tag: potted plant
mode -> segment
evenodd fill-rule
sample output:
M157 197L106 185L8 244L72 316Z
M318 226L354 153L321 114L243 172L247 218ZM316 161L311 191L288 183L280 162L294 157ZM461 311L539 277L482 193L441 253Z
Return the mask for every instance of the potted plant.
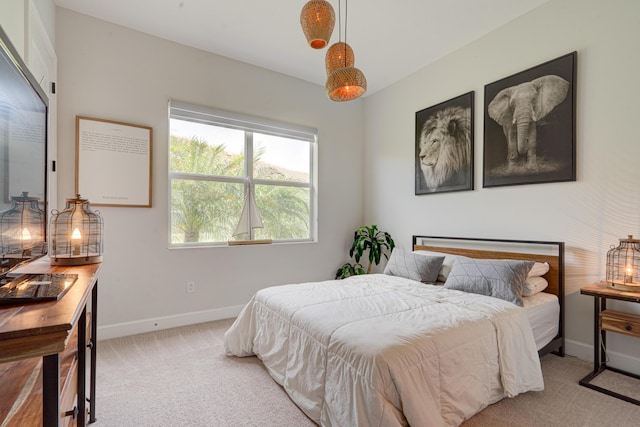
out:
M383 255L387 260L389 255L395 246L395 244L389 233L379 230L376 224L369 226L363 226L354 232L354 240L348 255L355 258L356 264L346 263L337 270L335 279L342 279L354 275L369 274L373 264L378 265ZM359 262L361 258L368 250L369 263L366 271Z

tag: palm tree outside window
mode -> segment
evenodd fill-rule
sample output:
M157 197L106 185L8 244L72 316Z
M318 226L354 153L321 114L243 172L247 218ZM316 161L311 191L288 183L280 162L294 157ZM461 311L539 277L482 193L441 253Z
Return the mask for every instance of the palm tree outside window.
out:
M170 132L169 154L170 246L207 246L225 244L231 240L250 240L270 239L277 242L315 241L316 200L314 160L317 141L317 131L302 127L171 101L169 122Z

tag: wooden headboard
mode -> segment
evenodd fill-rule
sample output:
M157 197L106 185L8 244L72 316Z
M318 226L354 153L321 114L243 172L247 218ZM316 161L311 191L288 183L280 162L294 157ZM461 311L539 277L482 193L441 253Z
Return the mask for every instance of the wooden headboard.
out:
M558 296L560 308L559 332L557 337L550 343L539 351L540 356L552 351L564 357L564 242L534 241L494 239L425 236L413 235L413 250L424 250L466 256L471 258L528 260L549 263L550 269L543 277L547 279L549 286L543 291Z

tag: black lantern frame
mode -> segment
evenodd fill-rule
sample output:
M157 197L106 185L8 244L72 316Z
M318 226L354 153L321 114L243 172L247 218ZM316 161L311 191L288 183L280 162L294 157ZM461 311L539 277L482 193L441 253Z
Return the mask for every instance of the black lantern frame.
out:
M640 239L635 239L630 234L627 239L620 239L619 245L610 249L607 253L606 280L609 287L620 290L640 292Z
M51 265L81 265L99 263L103 260L103 221L98 211L91 210L89 200L81 198L79 193L76 198L66 199L65 209L61 211L54 210L51 217L49 233L49 253Z

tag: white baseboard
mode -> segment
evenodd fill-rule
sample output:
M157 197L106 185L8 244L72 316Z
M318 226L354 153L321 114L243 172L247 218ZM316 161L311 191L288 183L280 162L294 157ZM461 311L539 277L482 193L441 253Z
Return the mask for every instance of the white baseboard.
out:
M188 313L149 319L144 319L139 321L127 322L97 327L97 333L98 341L166 329L194 324L236 317L240 312L244 305L236 306Z
M609 350L607 352L608 359L607 365L633 373L640 376L640 358ZM593 345L588 345L584 343L571 340L565 340L565 353L578 358L593 363Z

